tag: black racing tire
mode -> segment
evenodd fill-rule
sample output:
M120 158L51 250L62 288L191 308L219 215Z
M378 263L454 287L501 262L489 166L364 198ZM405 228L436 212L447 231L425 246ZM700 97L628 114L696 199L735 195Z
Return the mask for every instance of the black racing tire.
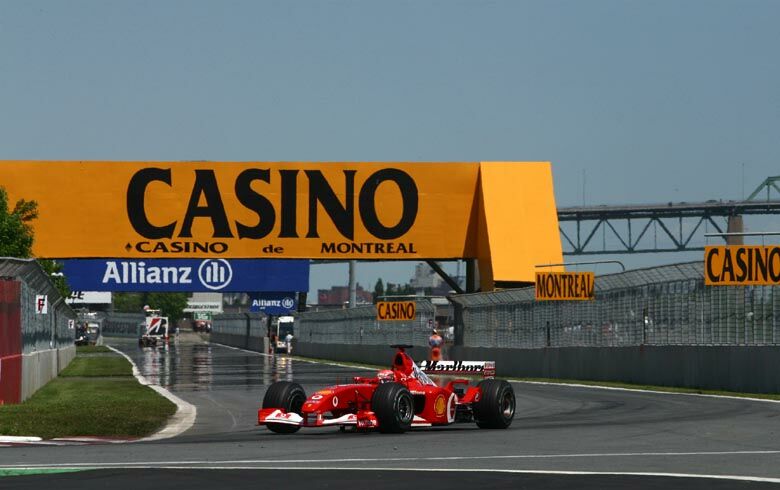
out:
M398 383L391 382L378 385L372 396L371 405L379 424L378 430L383 433L402 433L410 429L414 416L414 405L413 398L409 390L404 386Z
M504 380L491 379L487 379L480 382L478 386L481 390L480 399L472 404L474 418L478 426L483 429L505 429L510 426L514 417L516 405L516 398L511 384Z
M299 384L286 381L278 381L269 386L265 394L262 404L263 408L276 408L281 409L288 413L294 413L301 414L301 409L303 404L307 398L304 390ZM276 423L267 423L266 426L273 432L286 434L290 434L298 431L301 426Z

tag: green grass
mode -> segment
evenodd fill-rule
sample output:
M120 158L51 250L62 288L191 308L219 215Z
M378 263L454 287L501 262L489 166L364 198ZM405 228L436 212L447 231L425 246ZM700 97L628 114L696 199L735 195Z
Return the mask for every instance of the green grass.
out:
M167 418L175 413L176 406L150 388L139 384L134 378L123 380L90 380L61 378L53 380L36 393L32 398L22 404L0 406L0 435L38 436L47 439L58 437L81 436L140 437L153 433L163 425Z
M157 431L176 410L176 405L148 387L140 384L132 375L132 366L126 359L118 355L112 356L76 357L59 377L50 382L22 404L0 406L0 434L16 436L38 436L46 439L77 436L96 436L126 438L142 437ZM113 379L99 379L95 377L113 377Z
M0 477L19 476L26 476L44 474L50 474L69 473L85 471L88 471L92 468L21 468L19 469L0 469Z
M106 346L90 345L86 345L84 346L76 346L77 354L103 353L107 353L114 352Z
M87 357L77 357L60 373L60 377L96 377L119 376L132 376L132 365L124 358L118 355L113 356Z

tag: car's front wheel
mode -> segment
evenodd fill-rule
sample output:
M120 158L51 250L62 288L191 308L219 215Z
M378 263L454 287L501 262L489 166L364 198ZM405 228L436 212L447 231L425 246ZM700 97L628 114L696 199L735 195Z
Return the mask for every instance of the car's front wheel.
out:
M413 397L407 388L400 384L391 382L381 384L377 387L372 396L372 408L378 420L380 433L402 433L410 429L414 415L414 408Z
M484 429L507 429L511 424L514 416L516 404L516 400L512 386L506 380L487 379L480 382L478 386L481 390L480 396L478 400L474 402L473 409L474 417L478 426Z
M307 397L302 387L296 383L285 381L278 381L269 386L265 394L263 401L263 408L272 408L281 409L288 413L295 413L300 414L302 406ZM300 429L300 426L280 423L266 423L267 428L274 432L288 434L296 432Z

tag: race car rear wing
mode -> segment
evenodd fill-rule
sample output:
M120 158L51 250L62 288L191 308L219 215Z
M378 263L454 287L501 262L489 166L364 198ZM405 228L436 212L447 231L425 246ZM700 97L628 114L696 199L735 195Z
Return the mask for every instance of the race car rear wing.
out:
M425 360L420 363L419 367L424 373L434 375L480 375L485 378L493 378L496 374L494 361L429 361Z

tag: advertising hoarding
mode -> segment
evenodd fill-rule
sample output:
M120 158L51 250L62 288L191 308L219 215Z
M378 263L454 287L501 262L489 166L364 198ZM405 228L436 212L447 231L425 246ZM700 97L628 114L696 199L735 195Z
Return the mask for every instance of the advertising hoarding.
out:
M309 275L309 260L200 259L62 259L64 273L71 290L127 292L232 292L291 290L296 291L308 291Z

